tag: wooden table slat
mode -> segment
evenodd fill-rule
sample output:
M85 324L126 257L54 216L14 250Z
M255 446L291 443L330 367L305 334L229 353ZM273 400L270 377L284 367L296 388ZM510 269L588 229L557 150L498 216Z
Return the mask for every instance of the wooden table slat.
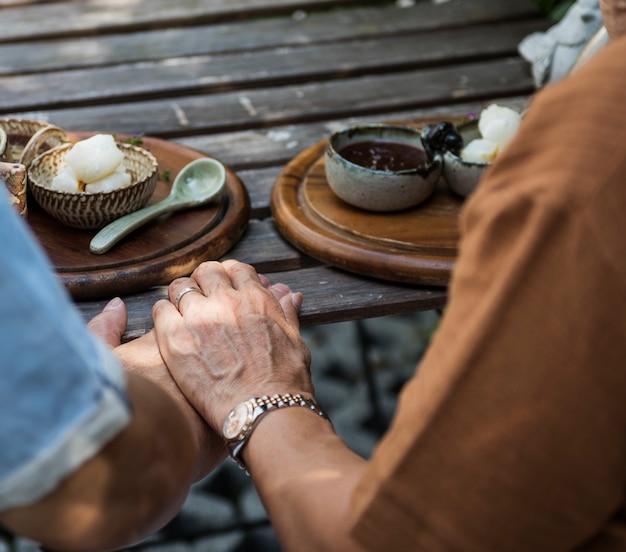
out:
M21 40L32 37L46 38L82 34L95 34L143 29L160 28L164 26L180 25L184 26L207 22L216 22L232 19L257 17L288 13L304 8L323 8L345 6L355 3L359 0L230 0L226 2L219 0L206 0L199 2L195 0L150 0L142 2L129 2L125 0L100 0L96 1L64 2L38 2L24 3L18 8L6 3L7 7L2 9L3 22L6 26L6 30L1 37L2 41L11 40ZM42 21L46 22L45 26L40 25Z
M537 15L528 1L516 1L506 13L488 0L473 0L470 14L461 6L442 7L436 13L423 4L406 8L387 6L380 8L365 7L343 12L314 12L303 18L256 19L208 25L197 25L92 37L88 36L42 40L38 36L25 43L2 44L0 39L0 74L25 73L99 67L145 61L229 53L250 52L278 48L325 44L369 39L421 34L426 40L431 32L460 31L476 26L490 25L492 32L495 26L531 24L544 29L548 24L545 20L528 16ZM423 47L420 39L420 47L410 50L418 53ZM441 46L444 51L448 44L444 42ZM106 58L101 55L103 50L107 52Z
M295 291L304 290L305 296L300 315L300 321L303 326L309 326L427 310L442 309L446 304L446 288L410 287L361 277L326 266L318 266L309 268L267 274L272 283L282 282L288 285ZM125 340L141 336L152 327L151 308L158 299L167 299L167 287L156 287L137 295L130 295L124 298L127 306L129 317ZM100 312L107 301L99 300L87 302L78 302L77 307L87 321Z
M485 59L515 55L517 46L523 37L537 30L538 24L533 20L516 22L490 30L486 26L472 27L458 31L448 30L429 34L420 40L419 47L414 47L415 37L410 35L353 41L354 42L278 48L253 52L246 55L232 54L187 57L166 62L158 61L137 63L129 68L126 64L85 69L38 73L3 77L0 110L20 110L37 109L47 104L51 95L62 99L62 104L71 106L92 103L96 97L100 101L117 102L141 98L174 96L200 92L204 94L228 89L267 86L282 86L313 79L322 80L368 75L379 72L389 73L417 69L442 63L457 64L467 60ZM81 86L86 80L92 84L88 90ZM483 40L487 32L490 37L489 41ZM134 76L128 79L129 72Z
M344 26L357 25L360 21L350 19L352 12L338 13L337 8L359 4L366 8L376 4L369 12L379 21L373 31L379 33L388 20L394 26L393 11L402 19L411 20L413 8L419 10L420 16L413 25L423 30L449 25L467 24L539 16L539 10L529 0L508 0L504 3L491 0L455 0L437 5L428 0L419 0L416 6L399 8L395 2L344 0L243 0L205 0L201 2L194 0L147 0L131 3L126 0L107 0L75 2L33 2L26 6L14 7L14 0L9 0L0 5L3 22L3 31L0 42L40 40L98 34L129 32L137 29L148 30L155 28L188 27L210 22L237 21L256 18L271 14L283 14L288 16L284 21L269 24L275 39L283 34L289 25L295 25L313 12L330 8L334 9L326 19L341 20ZM295 18L290 16L297 10L304 10L303 17ZM318 28L313 35L317 38ZM41 21L46 21L44 29Z
M372 75L322 82L310 82L302 84L193 96L181 96L174 99L145 100L138 106L136 101L111 105L101 104L85 107L57 109L38 109L34 114L64 128L72 130L98 130L110 132L141 133L166 138L201 132L213 133L282 124L298 120L305 122L352 115L390 112L485 98L529 93L535 88L525 62L513 57L500 60L465 64L462 70L454 66L448 66L390 74ZM10 113L15 116L33 117L32 111ZM346 105L347 96L351 101Z

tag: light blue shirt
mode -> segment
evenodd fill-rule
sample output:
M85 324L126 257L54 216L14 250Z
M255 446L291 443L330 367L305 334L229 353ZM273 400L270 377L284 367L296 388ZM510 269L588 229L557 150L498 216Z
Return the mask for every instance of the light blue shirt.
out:
M129 422L130 410L124 389L125 382L121 366L106 345L92 336L26 225L8 204L4 191L0 188L0 510L31 503L53 490L62 479L95 454Z

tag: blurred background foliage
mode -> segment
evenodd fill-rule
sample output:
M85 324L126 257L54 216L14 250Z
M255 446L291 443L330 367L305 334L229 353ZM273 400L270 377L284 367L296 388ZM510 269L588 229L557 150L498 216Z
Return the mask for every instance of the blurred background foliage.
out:
M556 21L560 20L575 1L576 0L533 0L534 3L547 15L551 18Z

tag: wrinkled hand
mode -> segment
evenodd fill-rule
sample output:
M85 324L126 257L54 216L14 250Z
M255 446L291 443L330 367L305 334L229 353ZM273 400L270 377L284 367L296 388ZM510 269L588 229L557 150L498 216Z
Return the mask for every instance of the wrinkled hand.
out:
M158 344L162 355L173 377L192 405L216 431L220 431L226 415L233 406L252 397L287 392L311 395L313 390L309 369L310 363L310 352L300 336L298 317L302 296L281 283L271 286L266 278L257 274L251 266L234 261L202 263L190 277L177 279L169 285L170 301L162 300L154 305L153 316ZM176 309L174 302L180 291L189 286L199 287L201 292L187 292L181 299Z
M173 379L164 363L158 348L154 330L143 336L122 345L120 343L127 324L127 313L125 304L117 298L109 302L100 314L94 317L88 324L89 329L112 348L127 372L133 372L158 385L175 401L191 425L198 442L199 454L196 481L205 476L224 460L226 453L221 437L211 430L186 399Z
M616 39L625 34L626 32L626 0L600 0L600 7L602 12L604 24L611 39Z

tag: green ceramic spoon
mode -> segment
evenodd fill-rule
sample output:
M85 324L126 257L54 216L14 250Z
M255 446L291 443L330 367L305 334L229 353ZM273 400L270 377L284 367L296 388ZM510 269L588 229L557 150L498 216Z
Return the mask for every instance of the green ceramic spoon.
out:
M143 208L115 220L100 230L93 238L90 243L90 251L98 255L106 252L121 239L144 224L160 215L182 209L200 206L209 202L216 198L223 191L226 181L226 172L224 167L219 161L209 158L200 158L193 161L181 169L174 181L170 194L160 202Z

